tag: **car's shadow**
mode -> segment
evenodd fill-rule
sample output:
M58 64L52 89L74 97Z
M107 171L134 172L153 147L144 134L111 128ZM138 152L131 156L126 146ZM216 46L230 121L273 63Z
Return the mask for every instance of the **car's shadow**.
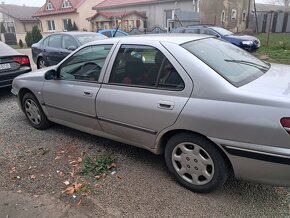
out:
M1 102L9 98L13 97L13 94L11 92L11 87L6 87L4 88L0 88L0 102Z

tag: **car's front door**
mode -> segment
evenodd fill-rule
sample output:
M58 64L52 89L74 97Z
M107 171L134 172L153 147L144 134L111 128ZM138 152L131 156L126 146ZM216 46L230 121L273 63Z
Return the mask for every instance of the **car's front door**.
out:
M100 75L107 64L109 55L111 51L112 45L93 45L85 47L75 53L62 63L57 70L58 78L45 81L42 92L44 103L50 119L56 122L79 129L84 129L87 131L101 130L99 124L96 118L96 111L95 102L97 94L100 88Z
M61 49L61 45L62 35L58 34L54 34L56 35L51 35L49 38L48 44L45 50L45 58L49 66L58 64L63 58L60 52L62 48Z
M173 125L188 100L192 90L192 82L190 78L173 56L159 43L155 42L145 44L141 42L133 44L120 44L117 49L109 66L102 87L99 92L97 98L97 115L103 130L107 133L123 139L123 141L133 144L137 146L153 148L158 133L167 127Z

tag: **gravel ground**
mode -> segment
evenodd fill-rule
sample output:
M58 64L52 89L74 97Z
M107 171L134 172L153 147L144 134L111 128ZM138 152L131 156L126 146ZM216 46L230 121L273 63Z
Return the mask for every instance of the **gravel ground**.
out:
M222 189L209 194L204 195L193 193L180 186L169 176L162 156L156 156L144 150L126 145L102 138L97 137L58 125L54 125L46 131L38 131L29 125L24 115L19 109L14 98L10 93L10 89L0 89L0 96L0 196L0 218L10 215L10 217L97 217L101 216L112 217L122 217L126 216L133 217L289 217L289 203L287 199L288 195L285 189L271 186L256 184L230 179ZM109 154L116 158L116 168L104 178L98 180L93 178L81 176L77 173L81 166L84 155ZM66 187L65 180L71 184L75 182L83 184L83 189L73 195L65 193Z

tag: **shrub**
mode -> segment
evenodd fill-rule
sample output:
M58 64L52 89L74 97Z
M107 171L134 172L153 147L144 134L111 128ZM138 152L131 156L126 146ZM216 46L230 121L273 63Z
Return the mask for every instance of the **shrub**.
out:
M78 30L78 28L75 22L73 22L73 30L76 31Z
M23 42L20 38L18 45L19 43L19 47L23 48Z
M73 31L73 27L72 23L70 19L68 19L67 30L68 31Z
M31 32L27 32L25 39L25 41L28 47L31 47L33 43L32 33Z
M37 43L38 42L43 38L41 33L37 26L33 26L32 33L31 31L32 37L32 39L33 43Z

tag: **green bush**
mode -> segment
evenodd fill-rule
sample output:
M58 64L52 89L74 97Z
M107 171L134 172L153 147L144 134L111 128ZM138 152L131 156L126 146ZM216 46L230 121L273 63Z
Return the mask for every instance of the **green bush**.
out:
M21 39L20 38L18 45L19 43L19 47L23 48L23 43Z
M27 32L25 39L25 41L28 47L31 47L33 43L32 33L31 32Z
M67 31L73 31L73 26L70 18L69 20L68 18Z
M73 30L76 31L78 30L78 28L75 22L73 22Z
M31 31L32 35L32 39L33 43L37 43L38 42L43 38L41 33L37 26L33 26L32 33Z

